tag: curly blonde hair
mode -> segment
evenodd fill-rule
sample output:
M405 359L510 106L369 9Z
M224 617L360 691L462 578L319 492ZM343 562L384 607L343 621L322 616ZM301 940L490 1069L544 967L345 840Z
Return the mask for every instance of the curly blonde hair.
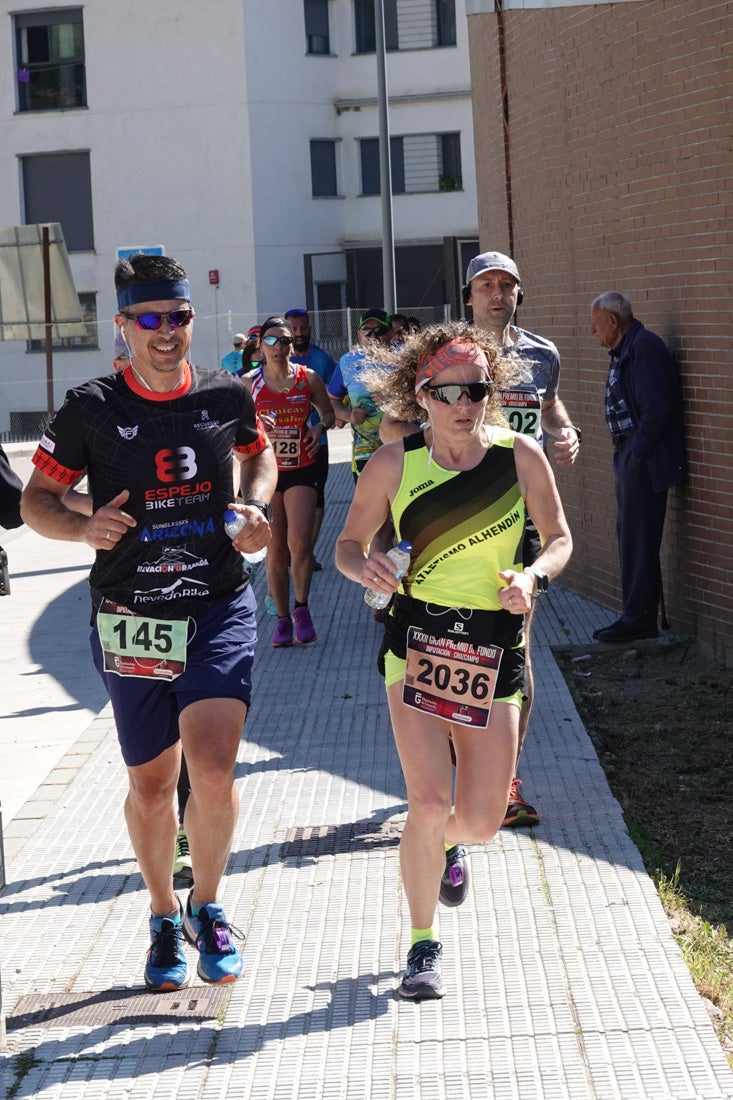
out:
M379 349L378 356L367 353L367 360L359 376L381 410L401 421L420 421L425 419L425 411L416 401L415 386L418 366L425 358L433 356L445 344L458 339L474 344L483 351L488 361L492 385L485 411L485 422L506 425L507 421L499 401L499 391L510 386L521 373L521 364L510 355L506 355L490 333L460 321L434 324L420 331L408 334L400 348L392 349Z

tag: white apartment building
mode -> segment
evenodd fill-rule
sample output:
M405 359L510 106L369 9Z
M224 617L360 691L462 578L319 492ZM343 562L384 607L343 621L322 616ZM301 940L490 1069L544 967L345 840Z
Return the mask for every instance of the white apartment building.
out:
M128 0L124 5L88 0L77 5L23 0L17 5L0 2L0 225L61 221L88 334L59 340L54 347L55 404L69 384L111 369L114 307L113 271L119 248L159 248L183 262L191 280L197 317L193 353L196 362L212 366L231 348L230 337L273 312L301 306L325 310L381 305L381 202L379 194L377 75L374 35L374 0L217 0L208 6L189 0ZM455 301L456 283L478 236L465 0L385 0L398 308L406 311ZM45 358L41 342L0 342L0 436L45 405Z

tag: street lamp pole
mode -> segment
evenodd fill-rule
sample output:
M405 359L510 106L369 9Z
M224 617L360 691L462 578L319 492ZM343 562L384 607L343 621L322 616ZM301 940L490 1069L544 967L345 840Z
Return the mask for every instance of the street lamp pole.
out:
M390 314L396 311L396 286L391 177L391 162L386 61L384 0L376 0L375 7L376 50L378 89L380 184L382 229L383 305Z

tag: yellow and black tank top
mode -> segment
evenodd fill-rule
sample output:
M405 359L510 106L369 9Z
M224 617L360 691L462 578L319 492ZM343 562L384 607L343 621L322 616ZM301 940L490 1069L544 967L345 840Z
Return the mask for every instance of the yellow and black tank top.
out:
M485 610L499 610L498 590L505 586L497 574L503 569L522 570L522 547L526 513L517 478L514 457L514 432L493 426L488 428L490 444L486 454L475 468L465 471L447 471L430 459L423 432L405 438L402 479L392 505L392 514L398 540L408 539L412 545L410 568L400 584L400 592L426 602Z

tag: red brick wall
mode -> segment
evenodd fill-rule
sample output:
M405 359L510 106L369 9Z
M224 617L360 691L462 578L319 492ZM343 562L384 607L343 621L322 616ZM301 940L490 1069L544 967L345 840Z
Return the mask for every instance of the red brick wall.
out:
M617 289L629 295L637 318L665 339L678 357L685 395L690 471L687 485L670 493L662 563L667 612L674 630L694 634L709 652L733 665L733 354L729 311L733 265L731 178L733 137L730 56L733 10L728 0L644 0L640 2L504 11L508 94L514 254L523 276L525 299L519 323L557 342L563 363L560 395L584 433L581 463L557 477L575 540L575 552L564 578L572 588L617 611L619 603L611 449L603 413L607 355L588 331L589 302L602 290ZM496 14L469 16L481 247L509 250Z

